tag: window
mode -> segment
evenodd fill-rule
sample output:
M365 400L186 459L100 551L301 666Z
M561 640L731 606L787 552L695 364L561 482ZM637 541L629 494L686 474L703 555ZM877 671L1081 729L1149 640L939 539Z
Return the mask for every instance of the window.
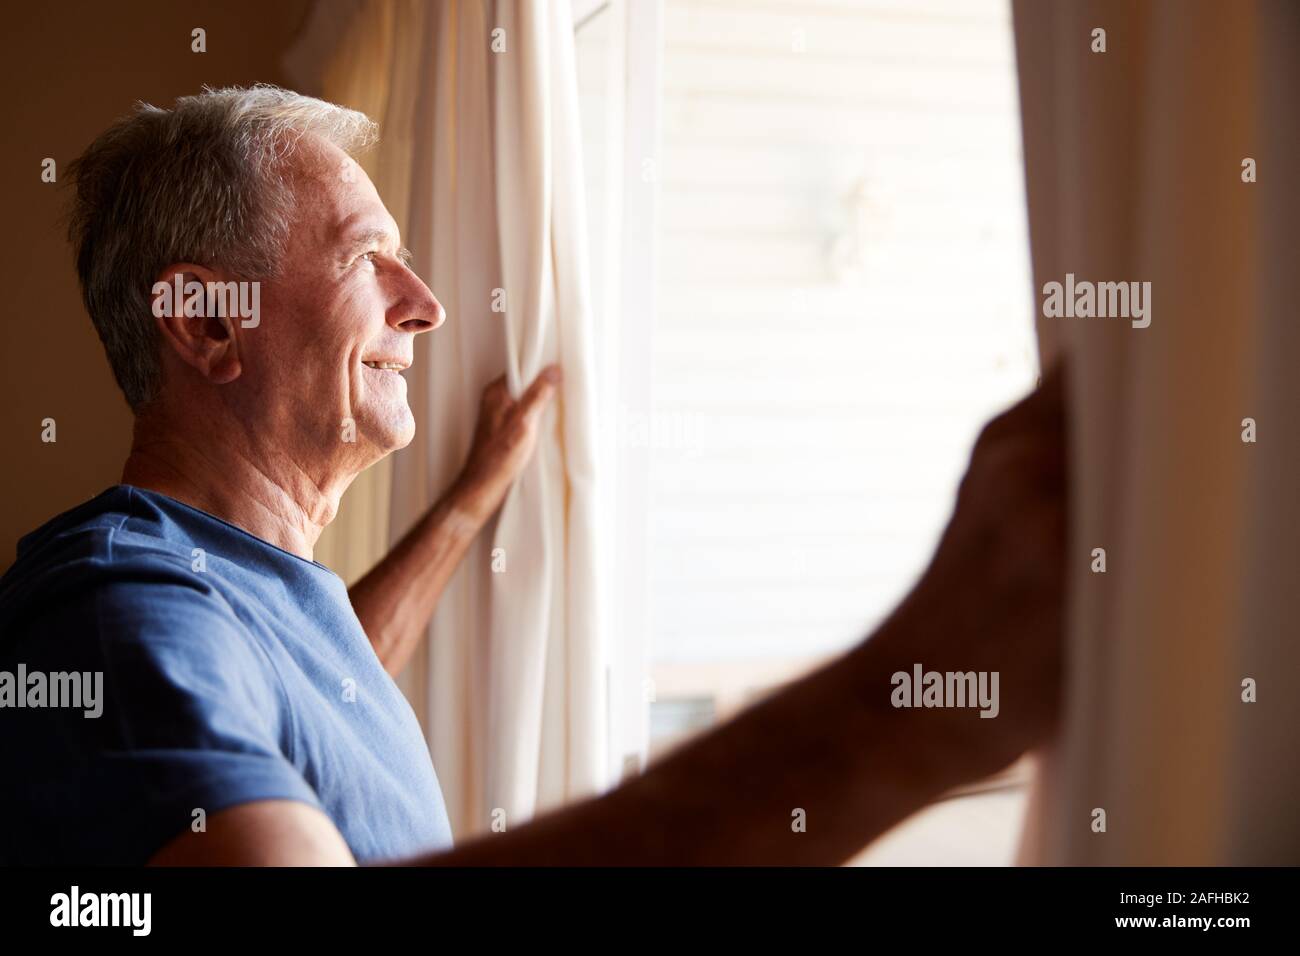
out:
M665 0L662 20L661 151L633 156L659 191L652 337L648 337L647 415L623 423L622 444L644 447L648 654L652 693L648 730L652 757L858 641L892 609L923 570L946 521L975 436L985 420L1031 387L1037 373L1011 13L1007 0L706 0ZM1024 798L1016 773L923 813L870 849L863 862L1009 863ZM638 33L628 31L627 57L634 59ZM637 479L624 468L619 488ZM634 360L624 349L622 375Z

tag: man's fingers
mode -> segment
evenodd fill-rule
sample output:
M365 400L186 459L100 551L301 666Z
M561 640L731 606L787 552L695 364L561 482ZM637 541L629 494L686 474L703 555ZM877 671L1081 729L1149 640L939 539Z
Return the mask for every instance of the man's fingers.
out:
M482 394L480 418L488 426L494 430L501 425L513 404L509 394L506 376L503 374L486 386Z
M1049 431L1059 435L1063 433L1065 418L1065 395L1068 370L1064 361L1057 361L1044 374L1038 387L1017 403L987 423L980 435L979 444L988 445L1001 440L1028 432L1040 433Z
M495 401L503 397L508 397L507 377L504 373L489 383L484 389L482 395L484 402Z
M1043 375L1037 389L1021 403L1036 424L1059 428L1063 424L1066 390L1069 372L1067 359L1057 359Z
M524 421L531 422L539 416L553 396L562 378L560 367L554 364L543 369L519 400L517 406L518 413Z

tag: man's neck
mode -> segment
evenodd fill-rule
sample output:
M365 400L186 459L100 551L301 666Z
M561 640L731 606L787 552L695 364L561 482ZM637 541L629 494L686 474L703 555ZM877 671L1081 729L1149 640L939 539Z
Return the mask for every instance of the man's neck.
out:
M245 431L225 431L206 425L205 435L222 435L223 442L209 441L169 427L157 417L148 415L137 420L131 451L124 466L121 482L161 493L220 518L290 553L311 561L316 540L337 511L338 501L351 479L339 478L323 483L287 454L252 446Z

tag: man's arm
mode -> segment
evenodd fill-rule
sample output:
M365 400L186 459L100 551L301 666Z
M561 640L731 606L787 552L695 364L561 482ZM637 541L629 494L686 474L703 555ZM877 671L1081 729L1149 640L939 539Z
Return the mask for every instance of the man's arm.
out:
M288 800L261 800L238 805L210 816L205 833L188 832L165 845L148 861L155 866L345 866L356 865L350 850L330 818L318 809L305 803Z
M584 801L513 830L484 836L438 855L401 862L411 865L653 865L838 864L953 786L995 769L996 759L974 765L955 716L943 711L893 711L889 706L889 676L897 660L882 647L912 643L906 616L898 615L861 648L654 765L644 775L603 796ZM242 805L209 817L207 833L186 832L151 860L156 865L354 865L354 860L332 822L318 810L300 802L266 801ZM795 810L804 810L807 832L793 831Z
M535 447L539 421L560 380L557 365L543 371L518 401L511 399L503 376L484 390L475 436L467 464L451 489L373 569L349 590L350 600L378 657L391 675L399 673L423 635L443 590L476 535L497 508Z
M848 654L677 751L626 785L518 828L476 839L449 852L409 862L420 864L834 864L843 862L876 837L953 786L994 773L1054 732L1059 698L1064 595L1066 499L1061 375L1047 376L1038 392L984 428L959 494L957 508L929 568L907 599L872 637ZM998 716L982 719L979 708L894 708L892 676L917 664L927 671L996 671L999 675ZM241 832L240 814L254 812L249 804L210 818L209 835L185 833L164 851L166 862L245 862L269 851ZM287 818L282 842L274 851L277 861L317 860L320 847L303 843ZM220 827L224 847L201 855L198 846ZM805 812L805 833L790 826L799 809ZM328 862L350 863L350 856L337 852ZM287 813L317 813L295 804Z

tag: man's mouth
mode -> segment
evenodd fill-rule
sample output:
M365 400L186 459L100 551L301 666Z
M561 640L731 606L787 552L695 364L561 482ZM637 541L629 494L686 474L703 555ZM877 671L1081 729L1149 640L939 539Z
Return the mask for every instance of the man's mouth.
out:
M379 370L386 370L401 371L408 367L407 363L386 361L364 361L363 364L367 367Z

